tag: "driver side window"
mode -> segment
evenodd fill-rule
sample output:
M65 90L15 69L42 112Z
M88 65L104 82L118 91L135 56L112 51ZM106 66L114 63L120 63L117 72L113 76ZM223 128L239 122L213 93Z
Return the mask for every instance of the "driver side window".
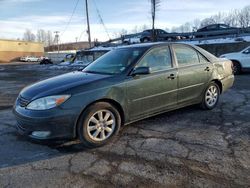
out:
M155 48L148 52L137 65L136 67L149 67L151 72L157 72L159 71L168 69L172 67L171 57L169 47L157 47L159 48Z

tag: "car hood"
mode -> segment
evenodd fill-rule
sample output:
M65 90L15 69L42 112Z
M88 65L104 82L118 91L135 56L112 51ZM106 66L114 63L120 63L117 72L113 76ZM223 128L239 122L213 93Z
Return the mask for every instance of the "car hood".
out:
M237 56L239 53L237 52L233 53L230 53L224 54L219 57L223 58L228 58Z
M67 91L72 88L75 87L82 85L91 83L106 78L111 77L111 75L105 75L97 74L87 73L80 71L77 71L73 72L54 77L35 83L23 89L20 94L22 97L28 100L33 100L41 97L53 95L64 94L71 94L69 93L64 93L62 92Z

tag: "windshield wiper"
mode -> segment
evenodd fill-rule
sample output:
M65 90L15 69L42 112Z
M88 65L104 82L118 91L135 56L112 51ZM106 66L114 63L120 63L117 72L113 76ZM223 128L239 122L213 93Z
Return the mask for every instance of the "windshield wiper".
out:
M93 71L88 71L90 70L84 71L83 69L83 72L88 73L94 74L98 74L111 75L115 75L112 73L101 72Z

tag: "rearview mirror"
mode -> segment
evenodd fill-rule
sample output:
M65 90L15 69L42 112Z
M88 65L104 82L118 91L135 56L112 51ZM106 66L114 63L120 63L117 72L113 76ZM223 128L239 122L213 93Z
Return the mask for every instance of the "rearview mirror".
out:
M137 75L141 75L150 74L150 68L148 67L137 67L133 70L132 74L133 76Z

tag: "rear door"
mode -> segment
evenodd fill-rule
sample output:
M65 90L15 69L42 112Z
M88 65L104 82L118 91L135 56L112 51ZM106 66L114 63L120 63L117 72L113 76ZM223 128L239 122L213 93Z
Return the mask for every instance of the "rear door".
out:
M177 103L177 69L173 66L172 62L172 58L168 45L163 47L158 47L154 48L147 53L140 61L135 67L146 66L151 68L151 73L146 75L139 75L130 77L127 83L127 92L129 116L133 119L140 117L145 117L146 115L154 113L169 108Z
M249 70L250 66L250 47L248 48L244 51L241 53L241 64L243 69L246 68L248 68Z
M211 75L212 69L212 65L203 55L198 52L193 48L189 46L181 44L174 44L172 46L175 56L176 61L178 65L178 96L177 98L178 104L187 103L191 103L194 101L199 101L201 97Z

